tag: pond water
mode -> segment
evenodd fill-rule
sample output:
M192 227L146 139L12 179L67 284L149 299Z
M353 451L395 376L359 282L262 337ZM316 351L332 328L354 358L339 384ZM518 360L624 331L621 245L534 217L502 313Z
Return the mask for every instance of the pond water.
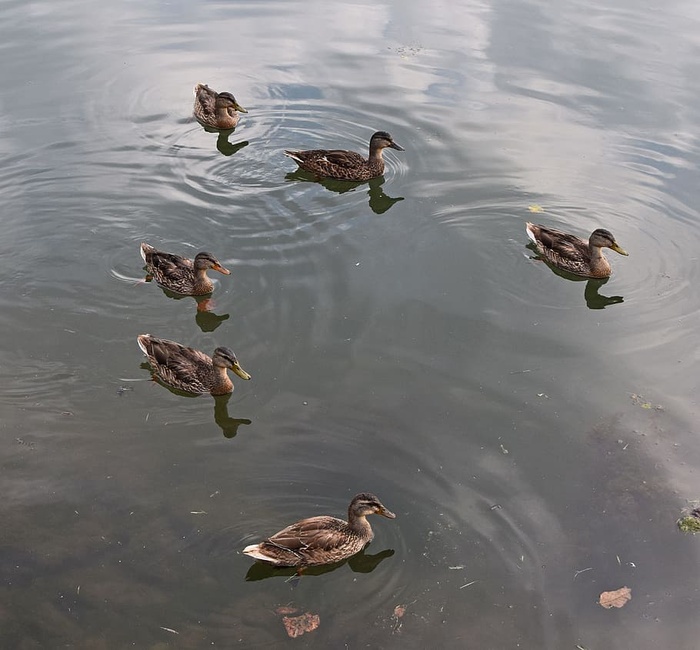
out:
M272 647L288 643L321 648L697 649L699 539L678 532L675 521L700 494L698 415L700 195L700 5L679 0L651 6L628 0L550 3L533 0L163 2L84 3L73 0L2 0L0 95L0 271L0 413L0 648L137 648ZM321 514L343 516L353 494L374 491L397 519L372 518L376 539L354 562L298 578L257 565L240 550L302 517ZM211 352L218 345L232 346L253 381L239 381L231 398L183 398L152 382L135 337L145 331ZM554 273L527 248L528 219L586 236L599 225L612 231L629 258L607 252L615 273L607 283L578 281ZM388 150L385 177L360 185L318 183L297 173L284 148L365 148L372 131L388 130L405 151ZM145 282L138 246L142 241L188 256L208 249L233 273L219 277L208 311ZM192 88L198 81L232 93L249 112L231 134L210 133L192 119ZM319 629L289 641L279 607L319 615ZM598 594L624 586L633 592L624 609L604 610Z

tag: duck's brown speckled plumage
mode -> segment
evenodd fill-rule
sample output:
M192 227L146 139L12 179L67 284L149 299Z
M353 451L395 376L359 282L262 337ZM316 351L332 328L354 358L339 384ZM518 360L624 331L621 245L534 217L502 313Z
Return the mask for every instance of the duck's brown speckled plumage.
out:
M346 559L362 550L373 538L373 532L366 518L368 514L378 514L392 519L396 516L384 507L376 496L370 493L361 493L354 497L348 508L348 521L329 516L318 516L304 519L285 528L274 535L258 544L247 546L242 552L256 559L279 566L290 567L314 566L333 563Z
M299 167L320 177L352 181L366 181L382 175L384 171L383 149L389 147L403 152L402 147L395 143L391 135L383 130L373 134L369 146L369 159L365 158L356 152L344 150L305 150L299 151L285 150L285 154L294 160Z
M230 348L222 347L216 348L212 357L196 349L184 346L174 341L154 337L149 334L142 334L137 337L138 345L149 360L154 376L165 384L182 391L194 394L210 393L214 395L223 395L233 392L233 385L227 374L227 369L231 369L243 379L251 379L250 375L242 369L234 353Z
M609 248L622 255L629 255L617 243L614 237L608 230L600 228L593 231L588 242L574 235L541 225L537 225L527 222L525 227L529 238L535 243L537 250L549 263L558 268L580 276L592 278L605 278L611 276L611 267L608 261L602 253L602 248Z
M214 285L205 272L211 269L226 275L230 274L211 253L201 252L196 255L194 261L175 254L159 251L146 243L142 243L140 249L142 257L146 265L148 274L153 277L158 284L175 293L194 296L207 295L213 291Z
M240 118L239 113L247 113L246 109L239 105L234 96L228 92L218 93L204 84L199 83L194 88L195 101L193 111L196 118L201 124L216 129L225 130L234 129Z

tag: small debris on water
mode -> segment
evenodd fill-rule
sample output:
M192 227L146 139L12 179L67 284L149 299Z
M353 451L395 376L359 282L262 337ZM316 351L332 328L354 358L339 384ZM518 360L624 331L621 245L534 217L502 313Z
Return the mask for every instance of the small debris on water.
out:
M678 527L682 532L695 534L700 532L700 507L695 507L676 521L678 526Z
M296 617L284 616L282 620L289 637L294 638L298 637L308 632L316 630L320 624L320 619L319 615L310 613L306 613Z
M599 604L606 609L623 607L631 598L631 589L626 586L616 590L601 593L599 599Z
M648 401L641 395L635 393L631 393L630 396L634 404L639 406L642 408L650 410L664 411L665 410L663 406L659 404L655 405Z

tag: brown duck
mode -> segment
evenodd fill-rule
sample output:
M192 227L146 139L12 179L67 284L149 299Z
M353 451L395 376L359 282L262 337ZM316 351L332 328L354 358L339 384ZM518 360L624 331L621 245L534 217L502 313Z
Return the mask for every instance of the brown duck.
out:
M317 516L301 520L285 528L272 536L257 544L247 546L242 552L258 560L284 567L306 567L333 563L349 558L363 549L373 538L373 532L366 517L375 513L391 519L397 516L382 505L377 497L370 493L360 493L353 498L348 509L348 521L330 516Z
M233 393L233 385L227 373L228 368L244 380L248 380L252 377L241 367L236 356L230 348L220 347L215 349L212 357L196 349L184 346L174 341L154 337L149 334L142 334L137 337L138 344L150 363L154 377L167 385L187 393L198 395L208 392L215 396Z
M140 249L148 274L154 278L159 285L178 294L195 296L206 295L213 291L214 286L211 280L207 275L207 270L212 269L229 276L230 271L222 266L220 262L209 252L201 252L196 255L193 261L175 254L160 251L146 243L142 243Z
M233 94L226 92L218 93L204 84L198 83L194 88L194 94L195 98L193 111L196 118L201 124L216 129L225 130L234 129L240 118L239 113L247 113L248 111L238 104Z
M390 134L384 131L378 131L372 135L369 145L369 158L366 159L356 152L344 150L307 150L297 151L285 150L284 153L295 161L300 168L321 177L352 181L365 181L383 174L384 170L383 150L388 147L402 152L404 149L395 142Z
M580 276L592 278L608 278L611 274L611 268L610 264L602 252L602 248L609 248L622 255L629 255L617 243L613 235L608 230L601 228L594 230L587 241L573 235L551 228L526 222L526 231L529 237L534 243L541 256L551 264L558 268Z

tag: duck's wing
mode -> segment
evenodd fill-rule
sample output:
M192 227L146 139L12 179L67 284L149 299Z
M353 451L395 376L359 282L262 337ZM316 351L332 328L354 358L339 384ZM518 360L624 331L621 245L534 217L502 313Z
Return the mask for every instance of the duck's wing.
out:
M528 223L527 228L528 235L535 243L542 254L553 261L572 260L586 260L590 259L590 255L588 243L579 237L553 228Z

